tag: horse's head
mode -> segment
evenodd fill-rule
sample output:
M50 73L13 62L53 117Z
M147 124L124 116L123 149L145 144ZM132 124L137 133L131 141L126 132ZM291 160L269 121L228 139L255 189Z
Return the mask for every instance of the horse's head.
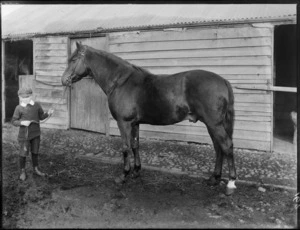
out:
M88 68L85 63L85 59L86 47L81 44L77 42L76 43L77 49L75 50L71 56L68 61L68 65L62 76L62 84L66 86L70 86L71 84L76 82L80 80L84 77L88 75L89 75L90 72Z

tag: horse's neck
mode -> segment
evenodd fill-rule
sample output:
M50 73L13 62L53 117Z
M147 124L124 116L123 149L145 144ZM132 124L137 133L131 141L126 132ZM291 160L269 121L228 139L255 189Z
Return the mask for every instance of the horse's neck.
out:
M123 64L114 60L114 58L109 57L99 52L89 52L89 55L87 55L87 59L89 63L89 66L92 72L93 76L95 80L100 86L105 93L108 94L115 86L119 80L128 74L129 69ZM119 70L124 69L124 72Z

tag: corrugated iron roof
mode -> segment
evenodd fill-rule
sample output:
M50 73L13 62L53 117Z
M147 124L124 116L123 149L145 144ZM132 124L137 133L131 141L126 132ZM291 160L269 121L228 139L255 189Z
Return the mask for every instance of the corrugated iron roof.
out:
M287 19L296 18L296 4L242 4L244 5L232 4L219 5L211 4L151 4L138 5L132 4L124 4L120 5L114 4L106 5L102 4L94 5L87 4L83 5L25 5L2 18L2 38L11 37L29 34L52 34L95 30L100 28L108 30L158 26L168 25L179 26L196 23L225 22L231 22L245 20Z

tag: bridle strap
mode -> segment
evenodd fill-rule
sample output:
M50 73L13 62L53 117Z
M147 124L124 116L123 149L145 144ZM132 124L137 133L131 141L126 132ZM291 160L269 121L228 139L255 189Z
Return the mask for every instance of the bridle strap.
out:
M82 50L84 51L78 51L78 55L80 55L80 57L76 57L76 59L81 58L83 58L83 63L86 69L88 69L86 64L85 61L85 57L86 49ZM75 71L78 65L78 62L77 62L75 67L72 73L69 77L69 78L74 75L78 76L75 74ZM70 78L70 85L72 84L72 80Z

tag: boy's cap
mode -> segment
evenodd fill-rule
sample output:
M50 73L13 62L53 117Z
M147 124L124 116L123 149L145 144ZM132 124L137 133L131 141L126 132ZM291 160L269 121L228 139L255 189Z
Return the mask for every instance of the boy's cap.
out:
M27 87L22 87L24 88L20 88L18 91L18 95L21 97L27 97L31 96L33 92L32 93L32 89Z

